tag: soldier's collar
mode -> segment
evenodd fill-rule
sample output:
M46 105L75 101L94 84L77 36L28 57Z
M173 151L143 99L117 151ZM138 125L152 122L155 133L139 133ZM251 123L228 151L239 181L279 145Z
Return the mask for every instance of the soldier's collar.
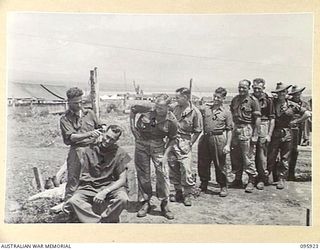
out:
M264 99L266 99L268 98L268 95L264 92L260 94L262 95L259 97L255 97L259 100ZM254 96L254 95L253 94L253 96Z
M221 112L224 108L223 104L222 104L218 106L211 105L210 109L211 107L212 111L213 109L217 110L221 110Z
M187 108L182 112L182 116L186 116L193 111L193 106L191 102L189 102Z
M250 95L246 95L248 96L242 97L240 95L240 99L242 103L247 103L249 101Z
M88 112L88 110L86 110L82 108L81 107L79 114L77 114L73 111L70 109L69 109L66 111L70 114L69 115L77 117L82 117L85 113L85 116Z

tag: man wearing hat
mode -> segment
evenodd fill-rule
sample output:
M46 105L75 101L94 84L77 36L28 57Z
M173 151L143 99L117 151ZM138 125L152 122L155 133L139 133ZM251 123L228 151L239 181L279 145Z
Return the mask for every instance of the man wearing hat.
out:
M300 123L296 126L291 128L292 130L292 136L293 136L291 152L289 162L289 169L288 180L293 181L295 180L295 169L296 163L298 156L298 146L301 142L303 136L303 143L306 143L306 141L309 141L309 133L307 136L305 128L308 123L308 120L304 120L306 121ZM302 92L306 89L304 88L306 87L300 88L296 85L293 85L290 92L288 93L291 97L291 99L290 100L298 104L299 106L304 108L310 111L310 107L308 103L307 102L302 100L301 97ZM299 118L299 114L298 113L295 117L295 118Z
M80 222L87 223L116 223L120 222L119 216L123 210L127 205L128 197L126 187L127 175L127 165L131 160L130 156L120 147L116 144L122 133L122 129L116 125L110 125L107 129L107 131L102 133L101 137L101 141L86 148L83 157L83 169L80 178L78 187L72 197L68 200L67 205L71 206L73 212Z
M240 81L238 87L239 94L232 99L230 108L233 118L234 126L232 135L231 152L231 159L232 169L235 174L235 180L232 182L231 187L238 188L242 187L242 178L243 170L247 173L249 178L248 183L245 189L245 192L252 193L254 189L255 178L257 175L254 158L255 156L255 145L257 141L260 128L260 123L261 111L259 101L253 96L249 94L251 82L245 79Z
M259 101L260 106L262 115L261 118L260 130L258 136L258 141L256 147L256 153L255 160L256 166L258 173L257 185L257 189L262 190L264 189L264 184L268 182L267 158L268 152L268 144L270 143L275 123L275 116L273 102L271 98L264 92L265 86L265 80L261 78L257 78L253 80L253 94Z
M82 161L81 161L83 153L86 147L95 141L101 133L99 129L105 130L105 125L102 125L92 110L82 108L82 101L83 91L76 87L74 87L69 89L66 93L67 96L69 109L62 116L60 120L60 127L64 143L70 147L67 159L67 182L65 194L65 199L66 201L72 196L73 192L77 189L82 167Z
M276 171L279 181L277 185L277 189L283 189L285 186L285 180L288 174L289 164L292 142L292 132L291 127L296 126L307 119L311 114L307 109L298 105L298 104L287 99L288 89L292 86L279 82L276 87L276 89L271 92L277 94L277 98L274 99L275 117L275 127L272 135L271 142L269 146L268 163L268 172L270 173ZM276 164L277 157L280 152L280 160L279 164ZM296 118L296 115L299 115L299 118ZM277 169L275 169L277 165Z

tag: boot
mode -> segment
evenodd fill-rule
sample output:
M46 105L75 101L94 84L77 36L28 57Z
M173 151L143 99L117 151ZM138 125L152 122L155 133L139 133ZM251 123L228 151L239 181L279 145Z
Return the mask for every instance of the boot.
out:
M200 185L201 192L206 192L207 190L208 185L208 181L202 181Z
M276 187L278 189L284 189L285 185L285 180L282 178L280 178L278 183Z
M191 194L187 194L185 197L183 202L185 206L192 206L191 198Z
M176 190L176 192L174 196L170 196L170 201L173 202L182 202L183 200L183 194L181 189L177 189L179 190Z
M301 142L301 146L309 146L310 144L310 143L309 139L304 139L302 143Z
M289 173L288 178L287 180L290 181L295 181L296 179L295 180L295 175L291 173Z
M219 195L221 197L226 197L228 194L227 187L221 187L221 189Z
M264 182L263 181L259 181L257 184L257 186L256 186L258 190L263 190L264 188Z
M56 176L53 176L52 179L52 181L55 187L59 187L60 185L60 183L58 181Z
M161 206L160 204L162 214L164 217L170 220L174 219L174 215L173 214L169 209L168 205L168 201L167 200L163 200L161 203Z
M246 187L245 190L246 193L252 193L254 191L254 187L253 183L249 182Z
M149 201L145 201L142 206L140 210L138 211L137 216L138 217L145 217L149 211L150 210L150 206Z
M248 183L245 189L245 192L250 193L252 193L254 190L254 177L250 175L249 174L249 178Z
M51 177L50 177L46 179L44 187L46 189L50 189L54 188L54 184Z
M268 186L273 184L272 176L269 172L269 174L265 176L264 181L265 186Z

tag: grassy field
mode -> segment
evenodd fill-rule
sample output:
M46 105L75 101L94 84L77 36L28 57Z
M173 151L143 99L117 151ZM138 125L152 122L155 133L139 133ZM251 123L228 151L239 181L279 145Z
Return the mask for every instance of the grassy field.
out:
M129 193L132 200L127 211L122 212L121 219L122 223L179 223L220 224L247 224L270 225L305 225L306 208L311 208L311 151L305 149L300 152L297 167L298 182L288 182L285 190L279 191L273 186L269 186L263 191L255 190L254 194L245 194L244 190L230 189L230 195L225 198L218 197L218 188L213 174L208 193L193 198L193 207L186 207L180 203L170 203L171 208L175 215L175 220L169 221L160 215L158 199L152 199L154 207L150 215L143 218L136 218L136 212L139 207L136 201L137 194L135 172L133 161L129 164ZM38 192L35 185L32 167L39 167L44 178L55 174L66 159L68 147L63 144L60 132L58 115L33 114L29 115L21 114L8 114L6 178L6 205L5 222L10 223L63 223L67 218L63 215L50 214L49 208L59 203L60 199L39 199L35 201L27 201L28 197ZM119 144L124 147L133 158L134 146L134 139L130 132L128 115L112 112L101 117L106 124L118 124L125 130ZM195 146L193 154L193 168L196 169L197 156ZM232 181L234 177L230 169L230 164L228 160L229 169L228 180Z

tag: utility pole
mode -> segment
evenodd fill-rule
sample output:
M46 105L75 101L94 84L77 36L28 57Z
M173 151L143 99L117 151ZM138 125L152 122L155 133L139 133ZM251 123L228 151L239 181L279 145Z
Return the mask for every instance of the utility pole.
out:
M94 70L90 70L90 83L91 89L90 94L92 105L93 110L97 117L99 118L99 85L97 79L97 69L95 66Z

